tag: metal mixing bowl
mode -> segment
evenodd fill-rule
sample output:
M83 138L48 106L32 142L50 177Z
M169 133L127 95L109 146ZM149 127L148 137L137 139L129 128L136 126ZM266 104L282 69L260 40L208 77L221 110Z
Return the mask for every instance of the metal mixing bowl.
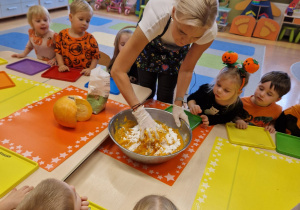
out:
M158 109L152 108L145 108L150 114L154 120L158 120L159 122L164 123L168 126L179 130L179 132L183 138L184 142L184 148L179 151L173 154L162 156L148 156L139 154L126 149L119 144L114 138L116 130L120 128L124 124L125 116L127 120L131 120L137 122L135 118L132 114L132 110L130 109L122 111L115 115L110 121L108 126L109 134L112 140L117 144L124 154L125 154L133 160L143 163L148 164L156 164L168 161L169 160L176 156L187 148L191 141L192 136L192 132L189 126L185 121L181 120L181 126L179 129L176 124L172 114L166 111Z

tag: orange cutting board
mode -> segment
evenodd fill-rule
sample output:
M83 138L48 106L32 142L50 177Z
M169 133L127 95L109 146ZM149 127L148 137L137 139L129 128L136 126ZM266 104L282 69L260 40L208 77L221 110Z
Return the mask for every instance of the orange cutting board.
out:
M65 160L77 151L106 128L107 128L110 119L116 114L121 111L129 108L129 107L121 103L112 100L108 100L106 107L103 111L96 115L92 115L90 120L83 122L78 122L76 128L65 128L57 123L53 115L53 107L55 102L61 97L67 95L79 95L86 99L87 91L71 86L70 86L22 109L4 118L0 122L0 145L1 145L14 151L39 163L40 167L48 171L52 171Z

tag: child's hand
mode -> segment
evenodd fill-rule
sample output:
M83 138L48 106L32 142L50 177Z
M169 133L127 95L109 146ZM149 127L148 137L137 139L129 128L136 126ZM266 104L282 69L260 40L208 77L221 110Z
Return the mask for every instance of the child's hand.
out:
M22 58L26 57L26 54L25 56L22 52L21 54L13 54L12 57L18 58Z
M201 115L200 117L202 118L202 122L201 127L202 127L206 129L209 125L209 121L207 116L205 115Z
M86 196L82 196L81 199L81 206L80 210L88 210L89 209L88 205L89 206L88 198Z
M34 188L31 186L24 186L18 190L15 187L10 193L7 197L0 202L0 210L13 209L15 209L24 198L26 194L32 190Z
M235 121L236 125L236 128L241 129L246 129L248 125L248 123L247 123L243 120L241 119L239 119Z
M60 66L59 66L58 70L59 72L70 71L68 67L66 65L62 65Z
M265 130L271 132L269 133L274 133L275 131L274 125L269 125L265 127Z
M83 69L81 72L81 74L86 75L84 76L89 76L92 69L88 68L87 69Z
M57 62L55 57L52 59L47 61L47 64L51 66L57 65Z
M195 115L199 115L197 114L202 113L202 111L200 107L200 106L195 104L195 105L190 106L190 112Z

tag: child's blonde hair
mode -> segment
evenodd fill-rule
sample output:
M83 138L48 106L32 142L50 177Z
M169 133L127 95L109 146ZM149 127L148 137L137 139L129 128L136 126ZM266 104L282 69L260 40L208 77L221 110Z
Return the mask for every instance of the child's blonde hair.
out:
M241 88L242 85L243 84L243 88L248 84L249 79L250 75L248 72L240 70L240 69L238 68L242 66L225 66L216 77L216 81L223 79L229 79L233 80L236 84L236 93L238 93ZM243 82L243 78L244 78L244 85ZM243 74L243 77L242 76Z
M121 35L126 34L133 34L133 31L129 29L132 28L137 28L134 26L127 26L123 28L117 33L117 34L114 41L114 53L112 58L108 66L107 65L107 70L109 73L115 60L120 51L119 48L119 44L121 36Z
M202 27L207 29L212 27L216 19L218 11L218 0L177 0L175 7L175 17L180 23L198 27Z
M134 206L133 210L178 210L176 206L167 198L163 196L155 195L150 195L143 198Z
M69 188L61 181L53 178L48 179L44 180L37 185L34 189L27 194L21 203L17 206L16 210L42 210L46 209L51 210L65 210L74 209L74 196Z
M32 23L33 16L46 16L48 19L50 23L50 16L48 10L44 7L40 5L35 5L30 7L27 13L27 20L30 26L33 28L33 21Z
M79 12L91 12L89 13L93 14L93 10L91 6L86 2L88 1L82 0L74 0L70 5L70 13L73 15Z

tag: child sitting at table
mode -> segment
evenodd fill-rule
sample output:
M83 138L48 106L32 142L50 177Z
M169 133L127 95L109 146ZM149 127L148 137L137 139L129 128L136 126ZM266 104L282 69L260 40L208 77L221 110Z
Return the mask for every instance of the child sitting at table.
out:
M178 210L176 206L167 198L163 196L155 195L149 195L147 196L146 196L137 202L138 203L134 206L133 210Z
M34 49L38 59L45 61L50 65L56 65L56 55L54 50L55 46L55 38L57 34L49 28L50 20L50 16L48 10L42 6L38 5L33 5L35 6L30 7L27 13L27 18L28 22L31 27L28 31L29 35L29 40L23 52L19 54L13 54L12 57L22 58L25 57Z
M78 210L88 210L89 201L87 201L87 197L80 197L73 186L71 186L64 182L53 178L49 178L41 182L34 188L26 186L24 187L25 189L13 192L4 199L0 204L0 210L9 210L14 209L21 210L48 209L63 210L67 209ZM15 193L19 191L18 195Z
M205 84L201 85L197 91L188 96L187 103L191 113L195 115L201 114L200 116L202 119L202 127L206 128L209 125L221 124L232 121L236 115L242 108L242 103L239 96L242 92L242 89L247 85L250 75L248 71L242 65L235 63L238 58L237 53L234 60L227 61L224 55L229 52L232 54L235 52L229 51L222 56L223 61L226 65L219 73L214 84ZM250 73L255 72L260 67L258 66L256 70Z
M107 67L108 72L110 72L111 69L117 56L121 50L122 50L126 43L132 35L133 33L133 31L129 29L131 28L135 28L135 26L127 26L123 28L117 33L117 34L114 41L114 52L113 57ZM134 63L128 73L129 78L131 83L138 84L138 72L136 64Z
M276 119L275 126L276 131L283 132L281 133L286 133L291 135L300 137L300 104L296 104L296 105L290 107L282 112L280 116Z
M69 19L71 23L71 28L65 29L60 32L56 38L56 45L55 49L58 65L58 69L60 72L69 71L69 68L73 68L84 69L80 72L86 76L90 75L91 70L96 67L100 56L98 44L94 36L86 31L88 28L93 15L93 10L91 6L84 0L76 0L71 3L70 10Z
M262 76L257 88L252 96L242 98L243 105L243 109L241 113L239 113L237 118L235 119L236 127L240 129L246 129L248 124L263 127L271 133L275 132L274 124L276 119L278 118L282 111L282 107L275 103L280 100L282 96L289 92L291 85L290 77L287 73L279 71L272 71Z

